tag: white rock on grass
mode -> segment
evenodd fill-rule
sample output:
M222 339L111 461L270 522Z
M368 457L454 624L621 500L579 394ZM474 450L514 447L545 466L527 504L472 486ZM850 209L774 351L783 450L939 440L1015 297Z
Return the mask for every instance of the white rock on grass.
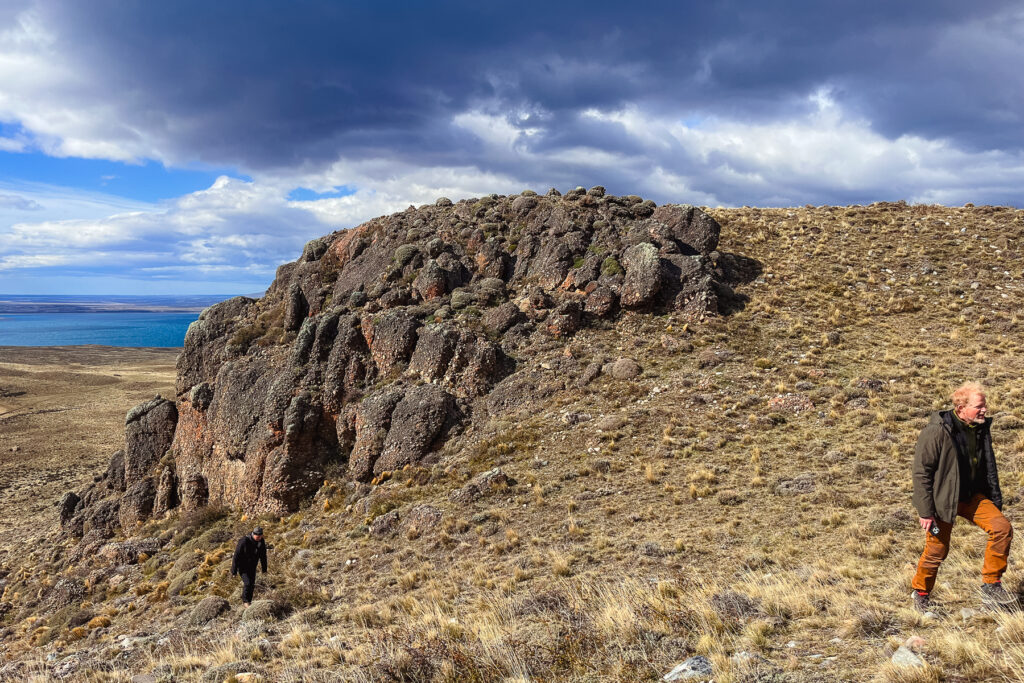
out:
M900 646L892 656L891 661L894 665L900 666L921 667L925 666L924 660L905 646Z
M700 679L712 676L712 666L710 660L703 656L697 655L686 660L663 677L663 680L668 682L675 681Z

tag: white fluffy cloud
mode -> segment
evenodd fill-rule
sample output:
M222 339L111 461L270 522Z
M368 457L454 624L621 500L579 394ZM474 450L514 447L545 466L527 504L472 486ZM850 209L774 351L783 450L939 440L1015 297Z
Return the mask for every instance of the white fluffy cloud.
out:
M56 265L88 272L109 272L112 267L126 275L142 271L187 279L189 271L201 265L209 275L218 269L225 273L246 272L253 282L265 281L279 262L294 254L304 241L321 233L324 227L307 211L289 205L279 192L256 183L221 176L208 189L186 195L166 205L149 205L89 218L19 222L0 230L0 270L31 269Z
M612 190L653 196L660 201L681 201L712 205L793 205L816 201L818 187L847 193L852 201L902 198L912 202L965 203L981 184L994 196L1011 195L1024 181L1024 162L1005 152L969 152L946 142L906 136L891 140L875 132L867 121L849 116L823 91L809 96L814 106L800 119L755 124L712 118L689 124L632 107L611 111L590 109L580 114L580 125L603 125L627 142L620 152L575 145L557 149L539 149L547 132L541 127L523 132L505 118L473 110L457 117L452 124L478 134L486 156L513 170L507 173L487 172L475 167L426 167L385 158L368 161L338 161L322 172L261 174L251 181L220 176L208 189L185 195L168 204L135 206L106 215L80 219L21 220L0 231L0 271L52 267L83 270L119 267L126 273L165 279L187 278L190 273L268 283L277 265L297 257L305 241L336 229L354 226L368 219L447 196L455 200L491 192L512 193L524 189L547 190L537 177L517 177L514 170L555 163L572 170L584 166L615 179ZM300 201L287 199L295 187L327 189L343 185L356 188L352 195ZM47 204L21 192L20 200Z
M119 123L115 101L96 96L95 91L76 68L73 56L63 51L61 43L46 25L35 8L30 7L16 15L14 22L0 33L0 84L0 121L17 122L24 131L19 137L0 139L0 150L21 151L31 144L54 156L75 156L129 161L145 157L156 158L156 150L140 132Z

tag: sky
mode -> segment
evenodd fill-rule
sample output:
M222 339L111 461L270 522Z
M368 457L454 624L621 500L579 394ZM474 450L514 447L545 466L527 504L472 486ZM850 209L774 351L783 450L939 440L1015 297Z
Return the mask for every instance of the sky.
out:
M718 206L848 205L885 201L1024 206L1024 11L1019 2L794 0L788 1L544 2L302 1L0 0L0 294L245 294L263 292L278 265L298 257L306 240L435 199L603 185L612 194L637 194L656 201Z

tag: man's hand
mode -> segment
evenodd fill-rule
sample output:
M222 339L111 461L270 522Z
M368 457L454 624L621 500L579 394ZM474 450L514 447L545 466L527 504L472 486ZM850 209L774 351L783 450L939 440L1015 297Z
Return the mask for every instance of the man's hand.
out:
M934 522L934 517L929 517L927 518L919 518L919 523L922 529L926 531L930 529Z

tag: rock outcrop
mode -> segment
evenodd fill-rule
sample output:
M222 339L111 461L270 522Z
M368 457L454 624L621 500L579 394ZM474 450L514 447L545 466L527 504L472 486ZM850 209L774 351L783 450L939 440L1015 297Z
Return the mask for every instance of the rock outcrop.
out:
M360 482L401 467L432 462L441 446L478 413L499 410L518 392L536 390L525 350L536 341L562 339L630 311L678 311L693 319L726 312L737 300L730 285L751 275L750 261L717 251L720 226L701 209L608 195L600 187L539 196L528 191L516 196L488 196L453 203L445 198L311 241L298 260L281 266L263 298L236 297L205 310L189 328L179 360L175 402L157 398L133 409L126 418L126 447L112 457L107 472L84 491L67 495L59 507L62 525L72 532L105 534L180 507L187 510L213 504L277 513L293 510L319 487L329 466Z

